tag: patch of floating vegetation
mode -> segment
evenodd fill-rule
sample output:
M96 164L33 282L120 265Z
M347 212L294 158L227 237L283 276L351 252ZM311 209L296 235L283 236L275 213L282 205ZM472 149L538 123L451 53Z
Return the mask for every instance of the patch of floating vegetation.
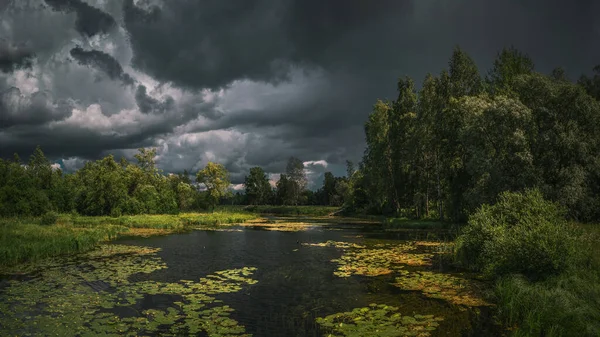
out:
M77 336L134 336L160 333L161 336L192 335L203 331L210 336L247 336L245 328L229 317L233 310L216 299L214 295L240 291L243 286L258 282L250 277L256 269L252 267L219 271L197 281L186 280L170 283L149 281L131 282L129 277L138 273L150 273L167 267L156 254L160 249L122 245L104 245L80 258L67 258L49 262L27 279L21 281L13 280L8 281L9 285L0 294L0 325L4 333L23 336L42 335ZM140 304L146 296L164 295L179 299L165 309L143 309ZM135 314L124 318L118 314L124 309Z
M322 247L332 247L344 249L353 248L357 248L359 249L366 248L366 246L361 245L354 243L344 242L329 240L330 241L319 243L302 243L303 246Z
M482 292L485 285L480 282L466 278L461 275L455 275L425 271L407 271L405 266L418 267L432 266L434 254L428 252L434 251L443 255L447 250L448 244L442 242L420 241L402 244L374 243L363 245L355 243L332 241L319 243L303 243L304 246L321 247L335 247L345 250L340 258L330 260L338 265L333 275L344 278L355 275L370 276L370 277L393 274L399 275L393 285L407 291L420 291L427 297L442 299L454 304L468 306L487 306L491 305L483 299Z
M304 243L305 246L326 247L334 247L344 249L344 253L340 258L331 260L339 265L334 275L341 277L349 277L353 275L374 276L386 275L401 269L405 266L431 266L433 254L425 254L409 253L417 248L413 245L409 244L385 245L387 244L375 244L370 248L364 245L354 243L333 241L328 241L323 243Z
M426 297L442 299L455 304L469 306L490 306L491 304L483 300L481 293L482 284L480 284L476 281L467 279L449 274L437 273L426 271L421 271L409 272L404 270L400 272L401 276L396 278L394 285L404 290L417 291L421 291Z
M228 232L243 232L243 230L238 228L199 228L199 230L209 231Z
M415 315L413 316L403 315L399 312L397 307L389 306L382 304L370 304L369 307L356 308L349 312L345 312L334 314L324 317L317 318L316 321L319 325L330 333L328 336L381 337L395 337L414 336L423 337L430 336L432 331L436 330L443 318L432 315Z
M277 231L293 232L302 231L309 229L315 226L315 223L300 222L282 222L278 220L276 221L267 222L249 221L250 222L240 224L240 226L266 230Z

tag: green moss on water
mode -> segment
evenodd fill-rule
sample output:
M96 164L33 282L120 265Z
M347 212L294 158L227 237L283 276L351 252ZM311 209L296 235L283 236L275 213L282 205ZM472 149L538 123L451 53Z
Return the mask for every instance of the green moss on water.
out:
M317 323L332 336L375 337L393 337L414 336L423 337L430 336L432 331L436 330L443 318L432 315L403 315L399 312L399 308L382 304L370 304L369 307L356 308L349 312L338 313L316 319Z
M197 281L185 280L170 283L150 281L136 282L129 281L132 275L140 273L151 273L168 267L156 254L159 250L154 248L119 245L105 245L79 258L67 258L50 261L36 271L31 278L20 281L12 280L0 295L0 325L6 333L15 335L104 336L132 336L155 333L166 336L172 335L191 334L204 331L210 336L245 336L245 328L228 316L234 310L216 300L214 295L240 291L245 285L257 283L251 277L255 269L250 267L219 271ZM172 295L182 299L165 309L153 309L141 310L138 304L144 297L153 295ZM128 308L137 315L120 317L118 308Z

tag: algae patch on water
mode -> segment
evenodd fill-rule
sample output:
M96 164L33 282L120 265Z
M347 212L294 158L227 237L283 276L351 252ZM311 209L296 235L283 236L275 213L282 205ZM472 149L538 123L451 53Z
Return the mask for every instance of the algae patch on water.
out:
M390 274L407 266L427 266L431 265L432 254L416 253L412 252L417 248L413 245L407 244L386 245L384 244L377 244L372 247L355 243L332 241L320 243L305 243L304 246L321 247L335 247L345 250L341 258L330 260L338 264L338 268L333 274L340 277L349 277L353 275L376 276Z
M389 306L382 304L370 304L369 307L356 308L349 312L345 312L334 314L324 317L317 318L316 322L332 336L378 337L392 337L415 336L422 337L431 336L430 332L436 330L443 318L430 315L403 315L399 312L397 307Z
M463 278L447 274L428 272L430 271L417 271L413 272L401 271L401 276L397 278L394 285L404 290L421 291L426 297L442 299L455 304L470 306L486 306L490 305L481 297L481 285L476 281Z
M80 257L52 261L25 280L10 280L6 288L0 292L0 325L5 333L16 335L96 336L100 335L129 336L156 334L167 336L194 334L204 331L210 336L245 336L245 328L229 317L233 309L221 303L214 295L240 291L245 285L257 283L251 276L256 269L251 267L219 271L197 281L185 280L170 283L149 281L137 282L130 281L130 276L140 273L150 273L167 267L156 254L159 250L154 248L119 245L105 245ZM166 308L145 309L140 303L149 296L170 296L176 299Z
M358 275L372 277L393 274L398 275L393 285L406 291L419 291L427 297L442 299L454 304L466 306L489 306L490 304L483 299L482 290L485 284L457 275L415 270L415 268L432 266L434 254L429 253L433 248L440 254L445 254L447 244L441 243L420 241L398 244L390 244L378 243L367 245L346 242L329 241L320 243L302 244L313 247L334 247L344 250L339 258L330 260L338 265L333 275L343 278ZM406 267L414 267L409 271Z

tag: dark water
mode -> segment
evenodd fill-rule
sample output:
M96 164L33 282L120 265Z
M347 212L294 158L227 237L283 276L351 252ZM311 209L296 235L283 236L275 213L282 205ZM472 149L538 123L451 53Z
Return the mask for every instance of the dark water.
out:
M322 336L323 332L315 322L315 318L366 306L370 303L386 304L399 307L402 315L431 314L446 318L431 336L496 336L498 328L493 325L489 309L483 307L479 314L472 310L457 306L442 300L428 298L416 291L403 291L391 285L394 276L380 276L376 277L354 276L341 279L333 274L337 266L329 260L340 257L342 250L331 247L305 247L300 243L319 243L329 240L362 243L366 241L381 240L402 242L407 239L432 237L423 232L386 234L368 227L339 225L335 226L321 226L298 232L283 232L249 229L239 232L197 231L191 233L143 239L121 240L117 243L154 247L163 249L158 254L169 268L151 273L134 275L132 281L150 280L162 282L175 282L183 279L194 280L221 270L250 266L258 268L252 278L258 280L257 284L247 286L240 292L217 295L217 297L236 310L230 316L245 326L247 332L256 336ZM143 306L147 308L159 308L167 306L174 300L165 295L145 299ZM441 265L421 269L433 268L439 272Z

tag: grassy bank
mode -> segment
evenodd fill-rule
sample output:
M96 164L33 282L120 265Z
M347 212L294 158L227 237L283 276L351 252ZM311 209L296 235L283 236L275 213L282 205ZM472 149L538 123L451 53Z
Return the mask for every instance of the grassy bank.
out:
M26 218L6 218L0 219L0 273L7 268L23 263L33 262L50 257L87 251L94 248L97 244L126 236L144 236L161 235L185 231L204 226L239 223L258 218L256 214L245 212L217 212L213 213L185 213L177 215L143 215L114 217L91 217L67 214L59 215L54 225L40 225L41 219L32 217Z
M533 282L519 275L511 275L501 278L497 283L495 289L495 300L498 304L500 318L509 326L514 328L513 336L600 336L600 225L583 225L575 224L572 230L579 231L577 255L568 269L559 274L537 282Z

